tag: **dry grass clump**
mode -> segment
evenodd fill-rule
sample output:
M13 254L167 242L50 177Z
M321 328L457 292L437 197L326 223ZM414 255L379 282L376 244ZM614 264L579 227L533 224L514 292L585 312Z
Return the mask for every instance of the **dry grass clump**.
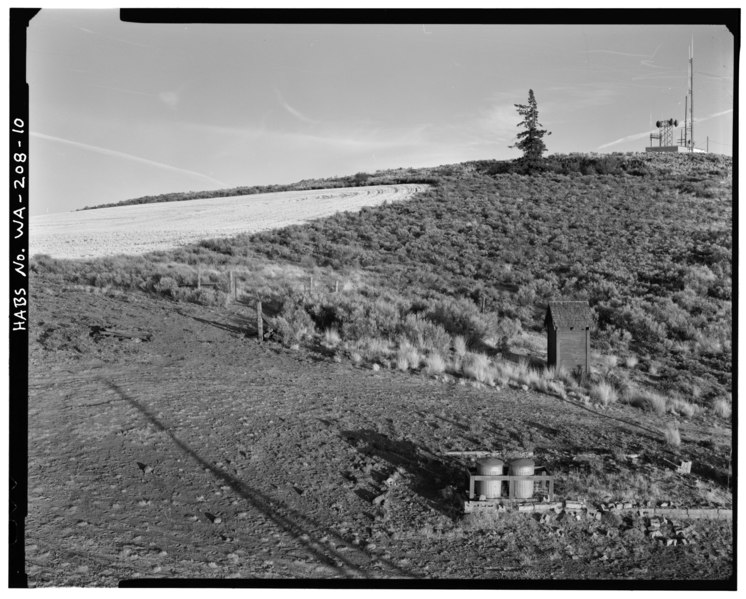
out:
M376 337L366 337L361 340L359 346L364 349L365 354L368 359L374 359L388 356L391 351L389 341Z
M732 411L731 404L724 398L720 398L715 400L713 404L713 409L716 414L721 417L725 419L730 419Z
M333 348L339 345L341 339L339 334L337 330L333 328L325 329L324 336L324 344L326 347Z
M402 342L397 353L396 361L396 365L399 370L406 371L410 369L415 369L419 368L422 359L420 353L414 346L407 342Z
M462 370L462 358L458 356L453 356L447 363L447 371L454 375L460 375Z
M646 390L637 390L632 393L628 400L629 404L642 410L656 413L658 416L662 416L666 413L667 401L665 397L659 394Z
M625 364L626 368L630 369L634 369L637 365L638 363L638 359L635 355L631 355L625 358Z
M590 390L590 396L593 401L601 404L605 407L617 401L618 397L616 390L611 384L605 381L602 381L593 385Z
M606 369L612 369L617 367L618 363L618 358L616 355L610 354L608 355L601 356L601 365Z
M564 367L560 366L561 367L550 367L545 369L541 374L541 375L544 380L562 383L566 386L573 387L576 385L576 381L568 370Z
M679 447L681 444L681 439L677 423L672 422L667 424L665 429L662 431L667 444L674 447Z
M698 406L695 405L677 397L672 397L668 399L666 407L667 411L673 414L682 416L688 418L690 418L695 415L698 410Z
M456 355L462 358L466 355L467 351L467 347L466 342L464 337L459 335L453 338L453 349Z
M561 382L553 380L545 381L546 388L545 392L548 392L559 396L565 399L566 395L566 392L564 387Z
M463 360L462 367L463 373L466 377L471 378L481 383L489 383L493 382L493 372L490 366L489 358L486 355L468 352Z
M689 418L693 417L699 410L698 406L692 403L686 401L679 397L668 397L652 391L635 389L630 394L627 400L628 404L648 412L652 412L659 416L669 413Z
M432 375L438 375L443 373L446 369L446 363L442 356L436 352L432 352L425 360L425 366L427 374Z
M515 378L515 367L512 363L504 361L496 361L495 367L496 375L501 379L505 381L512 380Z

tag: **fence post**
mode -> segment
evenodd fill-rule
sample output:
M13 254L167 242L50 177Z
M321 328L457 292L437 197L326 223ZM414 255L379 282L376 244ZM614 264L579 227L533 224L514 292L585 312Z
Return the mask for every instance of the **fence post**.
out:
M229 274L229 287L230 291L229 292L231 296L235 301L236 297L236 287L235 282L234 271L230 269Z
M201 289L201 267L200 269L199 267L198 272L197 289Z
M263 325L262 308L262 304L261 300L258 300L256 309L257 311L257 321L258 341L260 344L263 340Z
M335 281L335 293L338 293L339 291L339 280Z

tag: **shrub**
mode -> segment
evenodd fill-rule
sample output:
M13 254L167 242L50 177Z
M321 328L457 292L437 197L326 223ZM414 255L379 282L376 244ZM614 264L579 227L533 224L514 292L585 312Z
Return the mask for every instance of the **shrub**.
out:
M516 378L518 383L532 387L540 391L544 392L547 388L540 372L530 367L526 367L519 372Z
M633 369L637 366L638 362L638 359L635 355L631 355L625 358L625 366L629 369Z
M401 333L414 345L420 348L432 350L443 353L447 352L451 343L451 337L442 326L434 323L417 314L410 313L406 316L401 328Z
M403 342L400 346L397 355L396 363L399 370L417 369L420 365L421 357L417 349L407 342Z
M335 328L330 328L325 330L324 337L324 341L327 347L334 348L339 344L341 340L339 334Z
M219 303L219 296L220 292L204 288L198 289L178 289L175 291L177 299L183 299L189 302L207 306L217 305Z
M695 414L698 407L680 398L673 397L675 398L669 398L667 404L667 411L673 414L677 414L685 417L690 418Z
M665 397L653 392L645 390L646 391L636 391L632 393L628 401L629 404L635 407L648 411L656 413L658 416L662 416L666 413L667 401Z
M679 447L681 444L681 439L678 426L675 422L673 423L669 423L663 431L664 438L667 444L674 447Z
M565 387L558 381L555 380L545 381L546 387L546 392L549 392L564 398L566 397Z
M384 339L367 337L359 340L355 343L356 349L361 352L364 359L371 361L379 361L384 362L391 352L390 345L388 341Z
M464 375L477 381L483 383L493 382L492 373L487 355L468 352L464 358L462 368Z
M440 325L445 331L454 336L461 335L469 346L488 338L497 336L499 332L497 315L490 313L481 314L474 303L464 299L453 299L449 300L439 300L433 304L426 314L427 319Z
M453 348L456 355L463 358L466 354L467 350L466 342L463 336L459 335L453 338Z
M725 398L720 398L715 400L713 404L713 409L716 414L721 417L725 419L730 419L732 411L731 405Z
M177 294L178 284L176 280L168 276L163 276L155 285L155 291L163 295L171 297L175 297Z
M542 371L541 376L546 380L550 380L561 381L565 383L568 383L572 381L572 378L566 367L562 366L551 366L553 367L546 368Z
M271 320L272 327L273 327L280 342L284 345L289 346L296 343L296 334L289 322L283 316L278 316Z
M432 353L428 355L425 361L426 368L426 372L431 375L435 375L442 374L446 368L446 364L442 356L438 353Z
M616 390L612 385L605 381L602 381L592 386L590 392L590 396L592 400L603 405L605 407L612 403L615 403L618 399Z

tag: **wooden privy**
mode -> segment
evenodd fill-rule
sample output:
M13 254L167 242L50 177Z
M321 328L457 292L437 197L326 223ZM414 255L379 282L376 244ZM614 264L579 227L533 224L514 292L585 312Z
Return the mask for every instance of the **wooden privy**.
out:
M588 303L584 301L558 301L549 303L546 314L544 323L547 329L547 365L551 367L564 368L569 372L575 372L579 371L583 374L589 373L590 337L590 330L593 325L593 318Z

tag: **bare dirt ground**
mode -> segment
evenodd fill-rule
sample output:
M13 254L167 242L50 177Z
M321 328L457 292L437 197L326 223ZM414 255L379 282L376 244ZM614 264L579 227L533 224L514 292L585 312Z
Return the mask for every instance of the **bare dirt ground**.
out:
M444 455L446 451L521 449L529 438L537 457L558 475L557 493L567 494L575 454L592 451L603 456L603 468L588 475L589 485L607 471L624 480L654 481L655 500L667 499L683 506L731 506L722 475L731 429L712 420L681 424L682 452L700 469L688 476L674 473L655 418L623 405L601 412L551 396L508 388L497 390L434 381L420 374L357 368L318 351L285 349L274 343L259 344L250 335L253 312L239 304L223 309L175 303L138 293L95 294L36 276L32 280L32 313L29 355L29 499L27 524L27 570L30 586L111 586L125 579L170 578L277 578L518 579L725 580L733 574L731 521L691 521L692 544L667 546L646 534L644 520L607 514L602 521L552 518L543 522L530 515L507 513L489 522L462 516L458 497L466 486L463 465ZM142 333L143 339L100 335L101 327ZM621 450L643 454L637 465L615 456Z
M326 217L341 211L356 211L366 207L405 200L428 187L420 184L401 184L376 186L284 192L112 207L75 212L34 216L30 220L30 255L48 254L56 258L91 258L121 254L142 254L157 250L166 250L198 241L205 238L227 238L242 233L253 233L305 222L312 219Z

